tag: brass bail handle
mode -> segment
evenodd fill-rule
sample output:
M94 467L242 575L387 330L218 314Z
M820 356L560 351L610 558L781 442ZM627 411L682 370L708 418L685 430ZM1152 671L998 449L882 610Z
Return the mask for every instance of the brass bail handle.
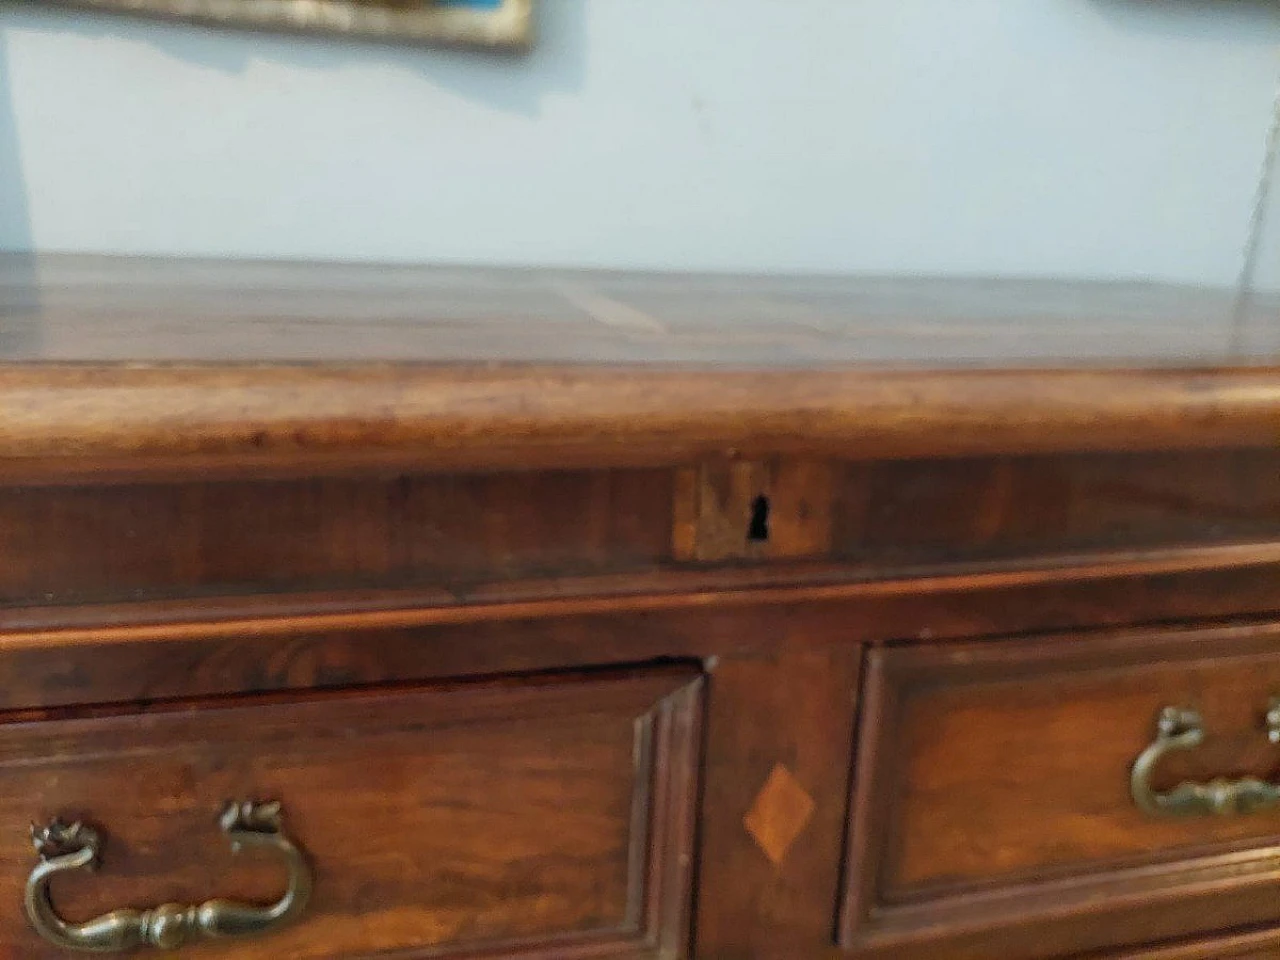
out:
M220 827L235 854L247 849L268 851L284 860L288 873L288 888L279 900L265 907L218 899L191 906L170 903L147 909L121 908L79 924L66 922L54 908L49 891L50 880L59 873L93 870L98 865L102 839L100 832L82 823L65 824L56 819L42 829L32 825L32 840L40 859L27 880L24 904L29 921L43 938L68 950L99 953L117 953L148 945L170 951L193 939L210 939L264 935L296 919L305 909L314 883L304 854L283 832L280 803L230 803L219 819Z
M1156 738L1138 757L1132 765L1130 783L1133 800L1146 814L1157 816L1242 815L1280 807L1280 786L1251 776L1237 779L1217 778L1207 782L1184 782L1165 793L1155 792L1150 785L1152 773L1163 758L1172 753L1194 749L1204 743L1205 729L1201 716L1194 710L1177 707L1165 707L1158 716ZM1280 744L1280 697L1269 700L1265 721L1267 737L1272 744Z

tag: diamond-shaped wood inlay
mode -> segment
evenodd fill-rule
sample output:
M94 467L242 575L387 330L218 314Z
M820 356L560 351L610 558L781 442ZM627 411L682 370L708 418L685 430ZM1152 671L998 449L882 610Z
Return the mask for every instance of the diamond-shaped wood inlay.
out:
M792 845L803 831L814 811L814 801L783 763L775 765L744 818L744 827L763 852L775 866L780 866Z

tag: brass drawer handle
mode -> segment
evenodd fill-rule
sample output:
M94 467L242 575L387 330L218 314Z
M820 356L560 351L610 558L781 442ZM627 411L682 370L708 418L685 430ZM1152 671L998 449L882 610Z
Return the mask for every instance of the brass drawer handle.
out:
M32 839L40 860L26 882L25 911L34 928L48 941L71 950L102 953L122 952L146 945L171 950L194 938L239 937L267 933L297 918L305 908L312 889L312 877L304 855L282 831L280 803L231 803L218 820L235 854L248 847L270 850L284 858L288 871L288 890L271 906L261 907L216 898L192 907L171 903L144 910L121 908L80 924L68 923L59 916L52 903L48 884L56 874L78 870L93 870L98 862L102 838L96 830L80 823L68 825L56 820L43 828L32 827Z
M1165 707L1158 718L1156 739L1136 758L1131 771L1131 794L1137 806L1150 815L1161 816L1229 815L1248 814L1280 806L1280 786L1254 777L1235 779L1218 778L1206 783L1184 782L1165 793L1154 792L1149 784L1151 774L1162 758L1173 752L1193 749L1202 743L1205 735L1203 721L1196 711L1183 708ZM1280 698L1273 698L1268 705L1266 724L1268 739L1273 743L1280 743Z

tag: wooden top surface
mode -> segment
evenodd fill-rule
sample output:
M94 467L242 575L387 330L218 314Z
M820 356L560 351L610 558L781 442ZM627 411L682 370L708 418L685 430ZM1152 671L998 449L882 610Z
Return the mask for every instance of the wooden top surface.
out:
M1144 284L870 278L708 276L556 271L11 256L0 261L0 359L23 361L364 361L714 364L718 366L826 366L855 364L962 365L1204 365L1269 357L1280 350L1280 300L1257 302L1242 345L1231 345L1232 298L1225 291Z
M469 469L682 463L703 456L913 457L1068 450L1192 448L1280 443L1280 299L1255 299L1243 338L1232 344L1232 299L1227 292L1152 285L1014 281L664 276L582 272L173 261L11 256L0 258L0 477L59 477L194 470Z

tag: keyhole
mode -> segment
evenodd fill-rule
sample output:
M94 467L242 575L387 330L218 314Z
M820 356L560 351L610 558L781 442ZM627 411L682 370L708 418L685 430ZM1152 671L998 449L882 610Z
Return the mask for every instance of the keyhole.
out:
M751 506L751 517L747 534L747 540L753 542L763 542L769 540L769 514L770 506L768 497L761 495L756 497Z

